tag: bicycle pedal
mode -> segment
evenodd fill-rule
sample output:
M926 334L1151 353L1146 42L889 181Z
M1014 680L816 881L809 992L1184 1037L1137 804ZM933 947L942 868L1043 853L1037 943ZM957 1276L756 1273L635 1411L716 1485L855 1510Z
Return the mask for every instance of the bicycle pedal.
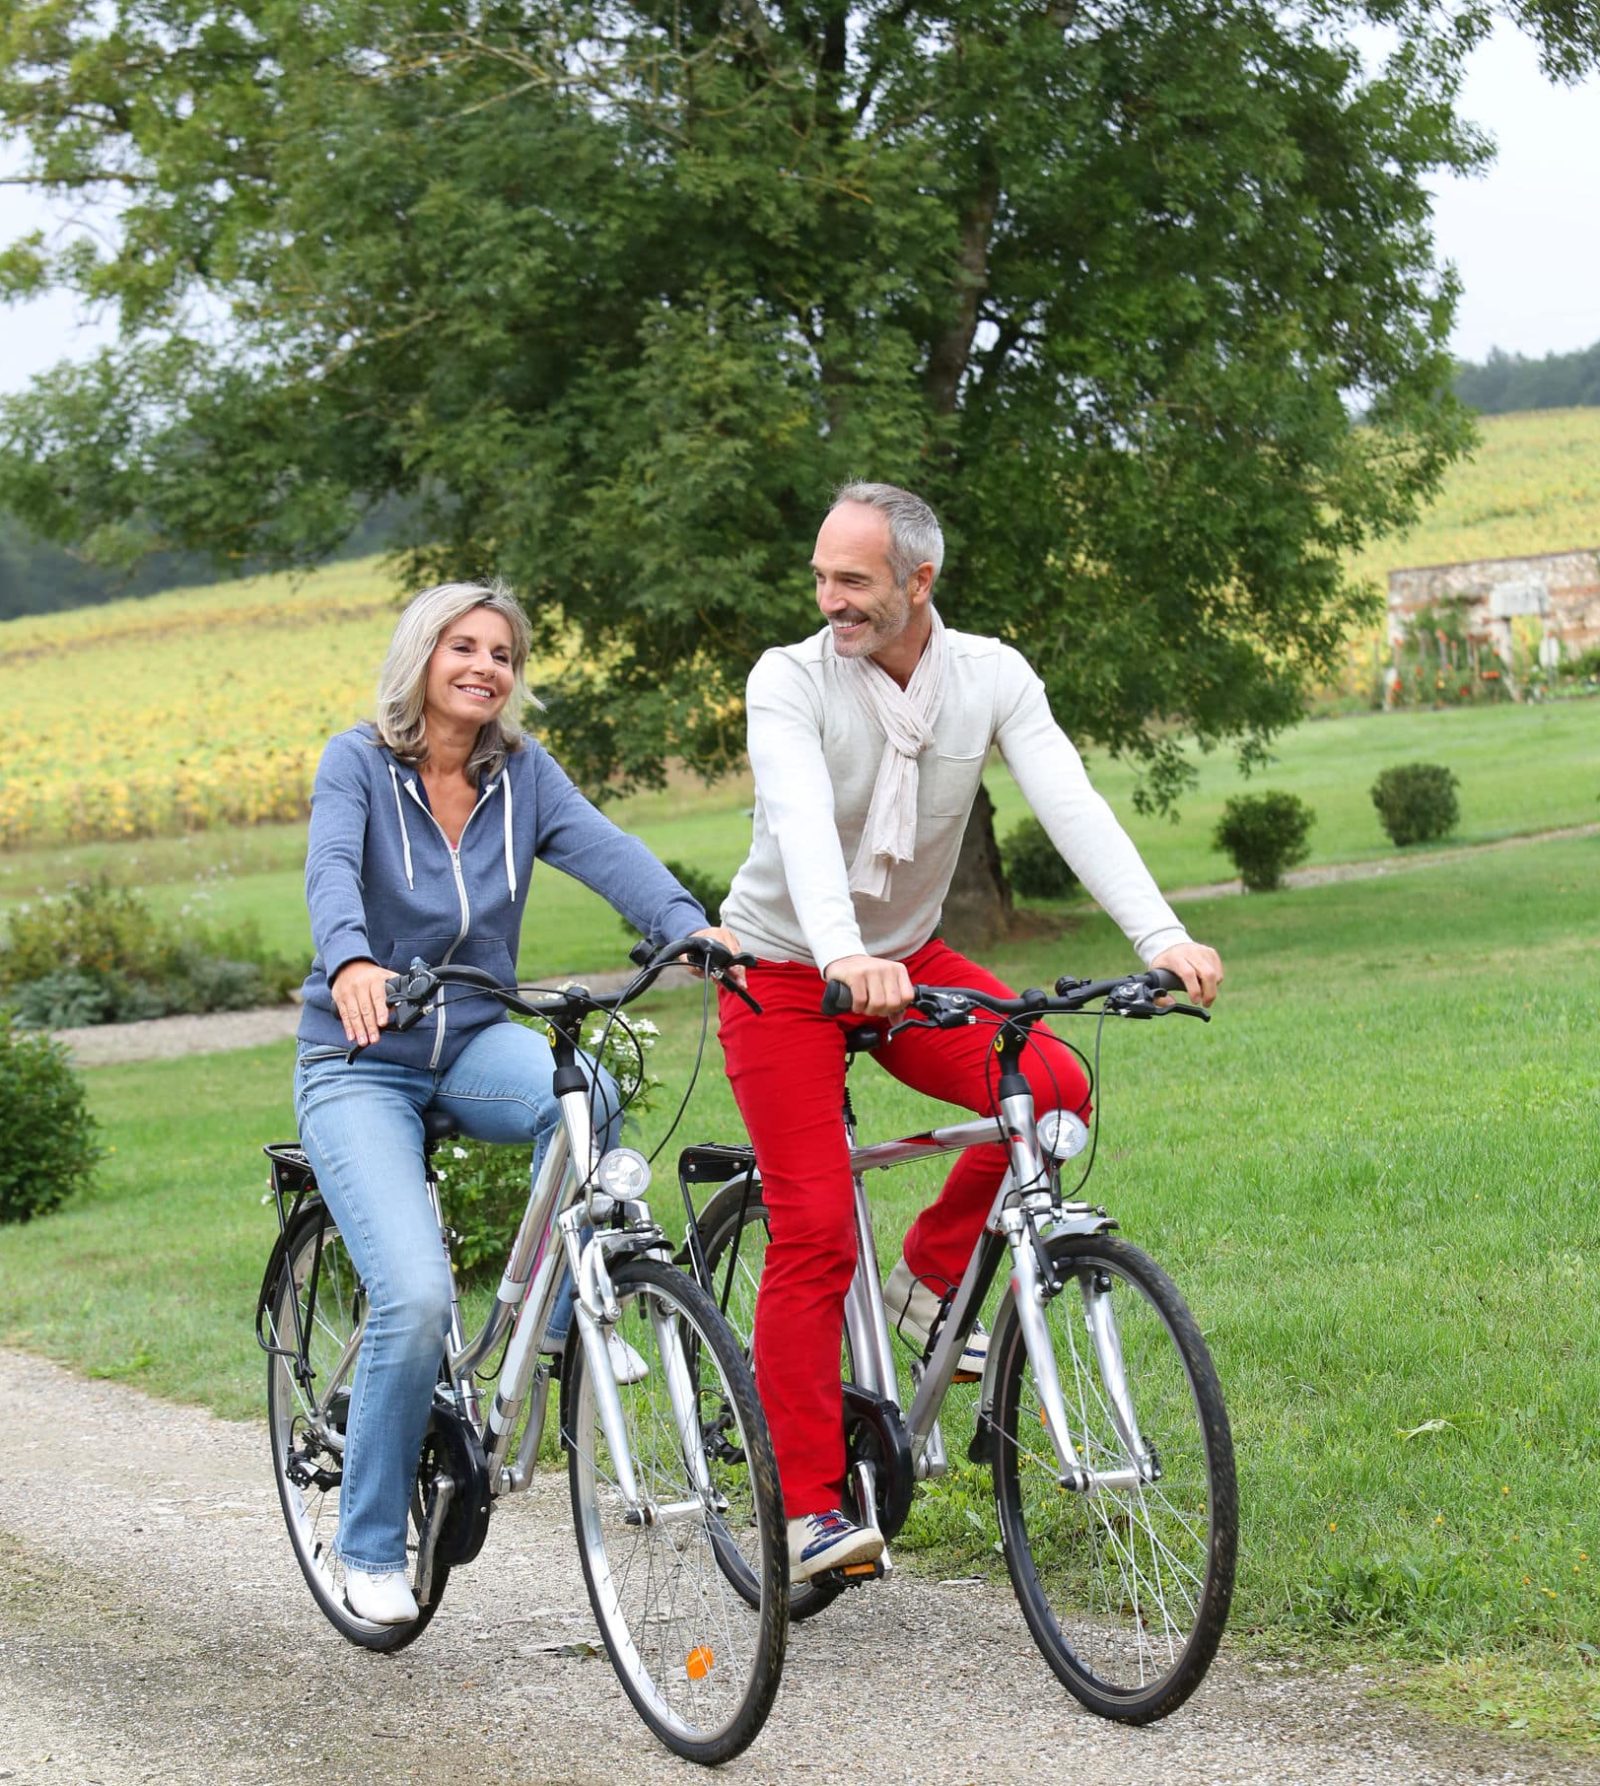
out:
M867 1562L847 1565L820 1573L811 1577L811 1582L824 1586L839 1588L855 1587L884 1578L890 1571L891 1566L884 1557Z

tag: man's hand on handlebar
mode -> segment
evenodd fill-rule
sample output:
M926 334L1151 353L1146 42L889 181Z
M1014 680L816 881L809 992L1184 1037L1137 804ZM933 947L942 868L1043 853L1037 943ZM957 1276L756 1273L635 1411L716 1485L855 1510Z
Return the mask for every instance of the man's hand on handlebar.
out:
M1205 945L1190 940L1164 950L1149 963L1150 967L1165 969L1181 978L1189 998L1208 1009L1214 1002L1225 972L1216 951Z
M862 955L856 955L837 959L825 966L824 979L838 981L851 991L851 1014L878 1017L898 1017L910 1004L914 996L914 986L902 962Z
M385 994L392 972L368 959L357 959L346 963L335 975L330 987L333 1003L342 1023L347 1040L357 1046L370 1046L379 1039L379 1031L389 1023L390 1013Z

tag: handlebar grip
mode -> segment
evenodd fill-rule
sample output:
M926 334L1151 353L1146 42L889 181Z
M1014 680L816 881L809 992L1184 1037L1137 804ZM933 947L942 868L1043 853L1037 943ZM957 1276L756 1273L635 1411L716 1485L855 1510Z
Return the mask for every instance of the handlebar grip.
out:
M1144 978L1154 991L1166 993L1185 991L1184 983L1180 976L1167 969L1154 968L1147 970Z
M650 964L655 952L647 937L642 937L628 950L628 959L636 966L642 968Z
M849 986L837 980L830 979L826 982L821 1007L823 1014L831 1016L849 1015L853 1008L853 994Z

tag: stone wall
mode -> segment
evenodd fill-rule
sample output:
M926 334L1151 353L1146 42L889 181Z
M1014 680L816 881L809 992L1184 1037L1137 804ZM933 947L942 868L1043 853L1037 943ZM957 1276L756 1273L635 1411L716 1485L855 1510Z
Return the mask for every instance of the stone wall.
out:
M1469 637L1511 661L1511 622L1522 615L1542 619L1548 655L1570 657L1600 643L1600 548L1536 557L1509 558L1396 570L1387 578L1390 640L1397 645L1405 638L1411 618L1421 609L1448 604L1461 607Z

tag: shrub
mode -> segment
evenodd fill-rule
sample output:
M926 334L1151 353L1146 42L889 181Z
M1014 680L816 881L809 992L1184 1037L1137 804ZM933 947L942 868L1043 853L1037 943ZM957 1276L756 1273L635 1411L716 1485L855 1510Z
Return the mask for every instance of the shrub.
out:
M1042 824L1034 817L1021 820L1006 836L1001 851L1004 870L1015 892L1027 897L1053 899L1069 897L1078 884L1078 878L1059 853Z
M24 1032L0 1011L0 1223L22 1222L55 1209L87 1179L99 1155L81 1081L71 1068L65 1048L48 1038Z
M1436 764L1414 763L1385 768L1369 790L1384 830L1396 847L1445 837L1454 829L1459 819L1458 780L1450 769Z
M181 926L158 919L133 890L101 878L71 886L65 894L18 908L12 915L5 945L0 951L0 987L25 1026L53 1028L149 1018L170 1013L237 1009L283 1000L301 977L301 969L266 951L253 924L218 933L188 922Z
M1213 835L1214 844L1231 858L1248 892L1270 891L1280 886L1285 870L1305 860L1309 852L1307 838L1315 818L1313 810L1294 794L1270 790L1259 794L1232 796L1227 801Z

